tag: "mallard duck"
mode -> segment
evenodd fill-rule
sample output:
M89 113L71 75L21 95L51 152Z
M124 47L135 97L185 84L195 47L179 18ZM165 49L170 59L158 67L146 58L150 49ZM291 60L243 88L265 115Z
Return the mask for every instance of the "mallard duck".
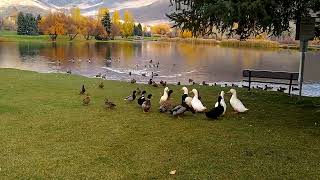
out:
M97 78L102 76L102 74L100 73L98 74L94 77L98 77Z
M149 112L151 108L151 100L152 94L149 94L146 99L143 103L141 107L142 107L144 113L145 112Z
M82 87L80 91L80 95L83 95L86 91L85 86L83 84Z
M161 113L166 112L170 110L174 107L173 105L170 97L173 92L173 90L169 90L168 93L168 97L166 101L162 103L162 104L159 109L159 110Z
M182 89L184 92L183 96L182 94L181 104L172 109L171 112L173 116L178 116L178 118L181 114L182 115L187 111L191 111L192 113L196 113L195 112L191 106L191 104L192 98L188 96L188 89L185 87L182 88ZM188 105L187 103L188 101Z
M223 105L224 111L222 115L224 115L226 111L227 107L224 99L224 95L225 95L224 91L221 91L220 96L221 96L221 100L220 103L222 107ZM219 100L215 105L215 107L218 107L219 103Z
M212 119L216 119L224 113L224 108L221 103L222 98L220 95L218 98L218 106L214 108L208 112L205 112L206 117Z
M83 98L83 105L88 105L90 103L91 99L90 95L89 94L85 94L87 95Z
M142 96L137 99L139 100L137 100L139 105L141 106L145 100L145 97L146 91L142 91L141 95Z
M132 95L130 95L123 100L127 101L134 101L136 98L136 92L135 89L132 93Z
M192 79L187 80L190 82L188 83L191 83L195 80Z
M99 88L103 89L104 87L104 83L102 81L99 85Z
M105 109L112 109L116 107L116 106L113 102L109 101L106 97L105 101L104 106L105 104Z
M232 96L230 100L230 103L233 108L236 112L240 112L240 113L248 111L248 110L243 104L237 97L237 93L235 89L232 89L228 92L232 94Z
M163 96L161 97L159 103L161 107L162 105L168 98L168 93L169 89L167 86L164 90Z
M206 110L207 108L203 106L202 102L199 100L198 95L198 91L195 89L192 90L192 91L194 95L193 100L192 98L191 104L193 108L196 112L202 112Z
M70 74L72 74L72 72L73 71L69 70L65 73Z
M101 79L106 79L106 74L105 74L101 76L103 78Z

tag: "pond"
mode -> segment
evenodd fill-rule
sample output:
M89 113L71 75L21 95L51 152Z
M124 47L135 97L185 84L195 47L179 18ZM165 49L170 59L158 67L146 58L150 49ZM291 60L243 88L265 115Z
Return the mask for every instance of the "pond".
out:
M282 71L292 71L297 72L299 68L299 61L300 55L299 51L282 49L270 50L235 48L230 48L208 45L200 45L177 43L147 41L143 42L123 42L101 43L88 43L84 42L70 43L10 42L0 42L0 67L13 68L43 72L65 72L70 71L75 74L93 77L98 74L106 75L107 79L127 81L134 78L139 82L147 82L153 72L159 75L153 78L156 82L161 80L176 84L179 80L182 84L187 84L189 79L193 79L197 84L203 81L210 82L240 82L242 79L242 69L252 69ZM312 95L319 95L320 69L320 51L307 52L307 58L305 68L306 72L305 77L306 82L311 84L306 85L306 91L310 91ZM304 94L310 95L310 92L305 92Z

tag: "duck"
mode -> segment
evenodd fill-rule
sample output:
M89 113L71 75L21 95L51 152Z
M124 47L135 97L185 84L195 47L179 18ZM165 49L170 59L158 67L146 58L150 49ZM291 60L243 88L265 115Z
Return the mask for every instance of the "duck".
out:
M212 119L216 119L224 113L225 109L222 105L221 102L223 100L222 96L219 96L218 99L218 106L214 108L208 112L205 112L206 117Z
M155 76L159 76L159 74L152 72L152 77Z
M190 84L191 83L193 82L193 79L190 79L188 80Z
M129 76L133 75L132 74L132 72L129 72Z
M225 114L227 108L224 98L225 92L223 91L221 91L219 96L221 97L220 103L221 105L224 109L223 113L222 114L222 115L226 115ZM216 109L219 105L219 100L215 105Z
M145 96L146 92L145 90L143 91L142 91L141 95L138 99L137 101L140 106L142 105L145 100Z
M105 74L101 76L103 78L101 79L106 79L106 74Z
M181 89L184 93L182 97L182 102L184 102L190 107L192 107L191 102L193 98L191 97L189 97L189 93L187 87L184 87Z
M292 87L292 91L298 91L299 89L300 88L294 87Z
M165 87L164 92L162 96L163 97L161 97L159 102L160 106L168 99L168 95L169 89L168 87Z
M259 86L256 86L256 89L262 90L265 89Z
M80 95L83 95L86 91L85 86L83 84L82 87L80 91Z
M149 112L151 108L151 100L152 94L149 94L146 99L143 103L141 107L142 107L144 113L145 112Z
M192 98L188 96L188 89L185 87L182 88L182 89L184 92L183 96L182 94L181 104L175 107L171 110L170 111L173 116L178 116L179 118L181 114L182 116L186 111L190 111L194 114L195 112L191 106L191 104ZM187 104L187 103L190 99L190 105Z
M65 73L70 74L72 74L72 72L73 71L69 70Z
M104 87L104 85L102 81L99 85L99 88L103 89Z
M192 92L194 95L194 96L191 102L192 108L197 112L204 112L207 108L205 106L204 107L202 103L198 98L198 91L195 89L193 89Z
M83 105L88 105L90 103L91 99L90 95L87 93L85 97L83 99Z
M91 59L90 59L86 62L91 63Z
M127 101L131 101L130 102L135 100L136 98L136 91L134 90L131 95L130 95L123 100Z
M149 63L153 63L153 60L150 60Z
M131 79L130 83L133 84L137 83L136 82L136 80L135 79Z
M110 101L106 98L105 101L104 106L105 104L104 108L105 106L105 109L112 109L116 107L116 103L115 105L114 103Z
M178 82L177 83L178 86L182 84L181 83L180 81Z
M204 86L208 86L210 84L206 83L206 81L203 81L202 84Z
M144 77L146 77L146 73L144 73L140 74Z
M265 91L273 89L273 87L268 87L266 84L264 88Z
M172 92L173 94L173 90L169 90L168 93L168 97L166 101L162 103L162 104L159 109L160 112L162 113L166 112L170 110L174 107L172 103L171 98L170 99Z
M248 110L243 104L237 97L237 93L235 89L229 89L231 90L227 93L231 93L232 95L232 97L230 99L230 103L233 108L236 112L241 113L248 111Z
M152 79L149 79L148 84L151 85L152 85L153 81Z
M96 77L98 78L102 76L102 74L100 73L95 76Z

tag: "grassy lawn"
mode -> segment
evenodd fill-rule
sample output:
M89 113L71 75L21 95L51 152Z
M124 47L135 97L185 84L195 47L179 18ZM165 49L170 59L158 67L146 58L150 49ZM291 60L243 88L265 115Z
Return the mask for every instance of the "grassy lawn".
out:
M239 96L250 110L245 114L233 114L229 106L226 116L217 121L208 121L203 114L192 115L187 113L182 119L173 118L166 114L160 114L157 110L162 88L156 88L143 85L133 85L125 82L105 81L105 89L99 89L98 85L101 80L63 74L41 74L33 72L8 69L0 69L0 179L121 179L283 179L320 179L320 98L306 98L302 101L298 102L296 98L275 92L254 91L250 92L238 89ZM141 111L136 103L126 103L122 99L138 86L153 94L153 108L151 112L146 114ZM214 103L220 90L230 90L224 88L214 87L194 86L200 90L204 103L211 108ZM93 100L89 106L83 106L79 92L81 84L85 84ZM118 105L116 110L107 111L101 107L105 97L108 97ZM175 91L173 98L179 103L181 95L181 86L168 86ZM176 175L169 175L170 170L177 170Z
M32 36L22 35L16 35L18 34L14 31L0 31L0 41L27 41L46 42L52 42L49 36L47 35ZM128 37L128 39L116 38L115 40L103 41L99 41L94 39L90 40L85 40L82 35L78 35L73 41L69 41L69 37L66 35L59 35L57 39L57 42L114 42L133 41L134 39L134 37ZM144 40L147 41L154 41L160 38L158 37L145 37Z

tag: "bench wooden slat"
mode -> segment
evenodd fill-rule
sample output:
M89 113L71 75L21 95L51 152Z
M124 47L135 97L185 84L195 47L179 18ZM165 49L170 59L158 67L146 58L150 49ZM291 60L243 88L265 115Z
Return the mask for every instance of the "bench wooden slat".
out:
M251 82L263 83L274 84L276 84L289 85L291 84L289 83L277 82L267 81L263 81L251 80ZM299 84L295 83L292 83L291 85L298 86L297 85ZM249 82L249 80L242 80L245 82Z
M249 77L251 71L251 78L262 78L275 79L279 79L290 80L292 74L292 80L298 80L299 76L299 73L293 72L278 72L272 71L254 70L243 70L243 77Z

